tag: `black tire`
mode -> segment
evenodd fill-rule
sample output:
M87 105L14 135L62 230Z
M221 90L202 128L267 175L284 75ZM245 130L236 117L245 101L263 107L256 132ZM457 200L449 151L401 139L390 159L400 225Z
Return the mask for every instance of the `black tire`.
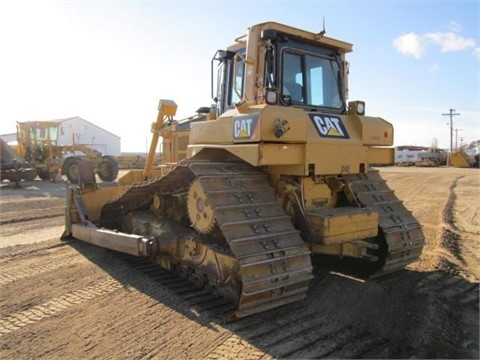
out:
M35 180L37 176L37 172L35 171L31 171L27 172L27 174L25 178L26 181L33 181Z
M50 180L50 171L48 169L45 169L41 170L37 170L37 173L40 179L43 180Z
M99 177L102 181L107 182L111 182L115 180L117 178L119 170L118 164L114 158L110 156L103 156L99 167L98 174Z
M75 157L67 157L64 161L63 165L62 166L62 174L66 175L67 178L70 183L77 184L79 180L79 166L78 164L79 158Z

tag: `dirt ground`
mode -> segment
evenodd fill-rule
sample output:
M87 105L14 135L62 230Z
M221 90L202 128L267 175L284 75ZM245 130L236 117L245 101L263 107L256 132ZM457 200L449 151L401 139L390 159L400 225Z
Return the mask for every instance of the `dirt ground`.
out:
M22 182L23 189L15 189L8 183L1 183L0 205L0 358L5 359L49 358L54 359L182 359L362 358L479 358L480 204L480 173L477 169L388 167L379 169L381 174L422 224L427 243L420 261L405 270L383 279L363 282L327 269L322 258L314 258L314 277L306 300L226 324L207 312L199 312L164 286L134 269L110 252L76 240L61 242L65 184L38 181Z

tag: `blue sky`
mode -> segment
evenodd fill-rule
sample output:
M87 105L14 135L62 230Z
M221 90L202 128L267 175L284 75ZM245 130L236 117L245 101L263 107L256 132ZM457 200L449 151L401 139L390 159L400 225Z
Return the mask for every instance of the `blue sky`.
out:
M449 148L449 117L441 116L452 108L462 115L454 117L454 128L458 129L458 145L480 139L480 1L161 1L31 1L11 0L0 3L0 99L0 134L15 132L15 121L55 119L80 116L122 137L122 151L144 151L146 139L150 139L150 125L156 118L158 99L173 99L178 105L177 118L190 116L199 106L210 106L210 61L216 50L227 47L250 26L263 21L275 21L315 32L320 31L325 16L327 36L353 43L354 52L347 55L350 66L350 100L358 99L366 101L367 114L381 117L393 123L395 128L395 146L408 144L430 146L435 139L440 147Z

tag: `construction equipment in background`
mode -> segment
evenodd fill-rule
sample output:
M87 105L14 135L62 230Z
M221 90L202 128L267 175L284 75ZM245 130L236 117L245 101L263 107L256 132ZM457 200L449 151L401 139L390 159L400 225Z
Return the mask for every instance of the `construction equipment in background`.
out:
M191 118L179 121L174 119L177 107L172 100L160 100L157 120L152 126L153 137L144 170L132 170L118 180L117 186L105 186L95 183L92 168L84 163L80 172L80 185L70 185L67 200L64 238L71 237L136 256L146 256L164 268L178 273L196 284L216 291L235 304L235 310L229 318L243 317L299 300L306 297L312 273L311 255L319 254L356 259L362 276L379 276L400 270L419 259L425 242L421 226L370 164L394 164L393 126L382 118L365 115L365 102L347 100L349 67L344 56L353 49L351 44L325 36L325 31L314 33L272 22L250 26L246 35L237 38L232 46L216 52L212 60L212 96L216 104ZM160 137L163 137L163 165L155 169L153 162Z
M125 155L121 155L116 157L116 159L119 169L143 169L145 165L146 157L147 156L135 155ZM157 162L160 163L160 161Z
M0 138L0 142L1 172L0 181L7 180L14 183L14 188L21 188L20 181L23 180L34 180L36 176L36 170L20 156L7 144L7 142Z
M453 153L450 158L450 165L454 167L460 168L464 168L479 167L479 155L472 156L468 155L465 149L461 148L453 152Z
M108 156L104 156L99 152L85 144L79 144L75 143L75 136L72 136L72 145L58 145L58 138L60 122L54 121L30 121L26 122L17 122L17 152L28 162L33 164L39 177L43 180L54 179L60 170L62 175L66 175L69 181L73 183L78 182L78 162L82 159L92 161L95 165L95 171L101 180L107 182L114 181L118 175L118 165L114 157Z

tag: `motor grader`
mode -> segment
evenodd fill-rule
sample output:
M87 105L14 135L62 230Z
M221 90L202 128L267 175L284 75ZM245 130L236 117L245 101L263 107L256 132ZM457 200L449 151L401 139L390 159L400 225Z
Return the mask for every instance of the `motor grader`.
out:
M349 67L344 56L353 49L351 44L324 36L324 32L314 33L273 22L266 22L250 27L246 35L237 38L232 46L216 52L212 60L212 94L214 105L185 120L174 120L177 108L172 100L160 100L157 120L152 125L153 138L144 170L131 171L109 186L95 183L90 164L82 163L80 167L80 185L70 185L67 200L65 237L71 237L128 254L148 257L165 269L177 272L196 283L207 286L234 302L236 309L231 317L243 317L305 298L312 275L312 255L319 254L358 259L373 277L399 270L419 259L424 242L421 226L380 176L369 164L394 164L393 126L384 119L365 115L365 102L347 100ZM151 165L161 137L164 164L157 169Z
M104 155L85 144L79 144L75 142L75 134L73 134L71 145L58 145L58 138L60 122L56 121L26 121L24 122L17 122L17 152L29 162L34 165L37 175L43 180L47 180L54 179L59 170L61 174L66 175L68 180L73 183L78 181L78 162L83 158L88 160L94 162L96 172L102 181L110 182L116 179L118 175L118 165L114 157Z

